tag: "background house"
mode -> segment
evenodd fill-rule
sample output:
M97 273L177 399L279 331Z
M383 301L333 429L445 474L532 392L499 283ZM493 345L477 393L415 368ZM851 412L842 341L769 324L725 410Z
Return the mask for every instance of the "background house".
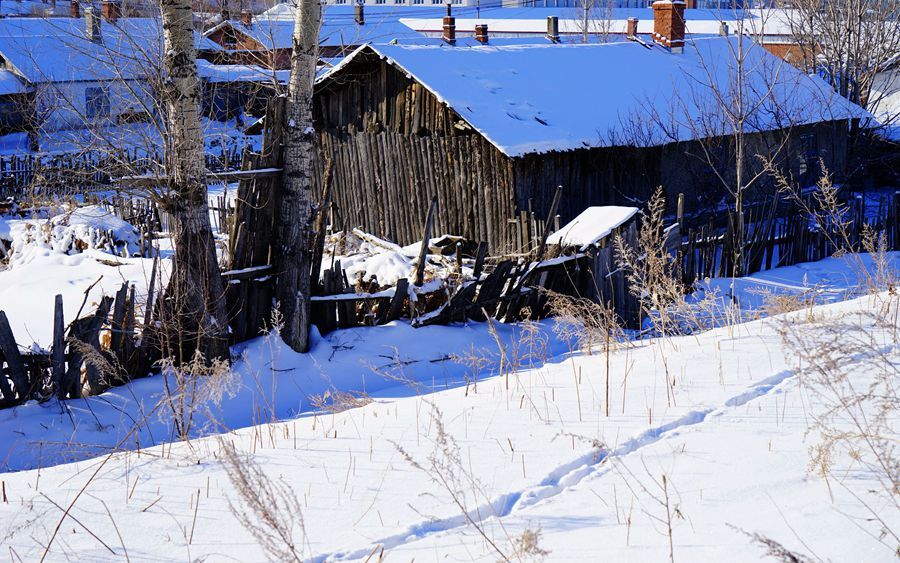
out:
M34 96L33 115L41 127L48 130L82 127L86 124L105 121L114 122L149 112L153 105L146 102L152 94L151 84L158 73L160 25L157 20L140 18L102 17L99 11L87 10L82 18L11 18L0 20L0 66L27 84Z
M436 231L487 241L495 251L511 249L517 236L508 221L532 210L540 219L547 215L556 186L565 188L558 212L564 223L591 205L630 204L643 201L656 186L663 185L672 197L685 192L688 210L728 203L719 177L727 180L734 169L727 108L716 107L715 99L727 99L734 79L733 52L739 41L748 54L744 83L746 103L759 109L743 123L749 154L779 154L779 163L799 177L813 177L820 157L834 173L843 170L848 119L867 117L865 111L839 97L821 80L806 76L745 38L713 37L669 48L641 41L591 45L550 45L485 47L375 45L362 47L318 81L314 106L323 152L334 161L334 197L339 211L338 225L357 226L399 243L411 243L421 236L421 221L432 196L440 200Z

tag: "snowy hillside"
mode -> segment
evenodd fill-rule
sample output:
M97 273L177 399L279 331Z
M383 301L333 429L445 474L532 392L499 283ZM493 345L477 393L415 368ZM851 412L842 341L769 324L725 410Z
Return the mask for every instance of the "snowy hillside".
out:
M262 339L250 345L240 367L246 392L205 415L230 428L263 422L274 413L286 420L155 447L119 442L128 450L112 451L134 413L129 400L149 406L157 377L84 401L71 401L73 420L54 403L16 408L1 420L8 463L23 453L26 441L10 444L20 432L54 421L61 444L34 444L25 459L67 449L81 462L1 475L6 502L0 502L0 535L14 560L95 560L280 560L293 554L307 560L467 560L756 561L785 548L811 560L891 561L897 548L896 468L877 465L896 440L897 296L884 294L817 306L806 295L791 302L795 312L684 337L624 342L609 351L572 352L552 323L503 329L495 342L487 325L415 331L405 326L340 331L319 342L308 364ZM297 399L298 418L266 401L275 382L284 396ZM147 419L145 443L166 441L165 426ZM772 284L798 281L797 267L767 274ZM840 271L834 260L804 268L833 276ZM862 400L834 411L852 388ZM863 414L870 437L854 441ZM69 418L68 439L59 422Z

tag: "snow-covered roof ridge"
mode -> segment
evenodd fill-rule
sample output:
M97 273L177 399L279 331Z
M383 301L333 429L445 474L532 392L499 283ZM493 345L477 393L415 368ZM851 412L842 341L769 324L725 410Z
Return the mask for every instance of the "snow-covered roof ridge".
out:
M360 47L318 81L325 82L366 51L371 51L423 85L507 156L518 157L526 154L614 146L651 146L731 134L726 108L716 106L713 99L727 99L736 75L734 60L739 41L743 41L745 105L756 108L744 126L746 132L769 131L799 125L854 118L871 119L870 113L834 93L823 80L808 76L745 38L717 37L691 40L680 55L662 48L633 42L586 45L522 45L449 48L440 46L371 44Z

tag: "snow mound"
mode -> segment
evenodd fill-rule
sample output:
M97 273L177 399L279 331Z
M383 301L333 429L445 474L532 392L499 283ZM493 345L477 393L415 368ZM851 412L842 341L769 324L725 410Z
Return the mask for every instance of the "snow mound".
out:
M12 264L30 261L36 251L43 253L56 253L69 255L78 254L90 249L120 256L132 257L142 255L141 235L135 227L116 216L110 210L98 205L91 205L70 210L54 215L47 221L5 219L3 229L12 241Z

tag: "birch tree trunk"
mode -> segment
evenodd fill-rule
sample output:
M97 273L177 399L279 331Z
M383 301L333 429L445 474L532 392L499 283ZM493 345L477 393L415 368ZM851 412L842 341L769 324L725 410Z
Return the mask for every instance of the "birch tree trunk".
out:
M191 0L161 0L161 16L163 21L166 77L163 88L170 152L168 159L169 193L164 204L173 220L172 233L174 249L173 271L159 311L164 353L173 355L177 363L189 361L194 351L199 350L207 359L228 357L227 322L223 286L216 256L208 209L203 141L199 112L200 94L193 35Z
M313 89L317 59L318 37L321 19L321 9L317 0L299 0L296 9L289 90L286 115L279 236L276 265L280 272L277 295L284 322L282 337L291 348L299 352L307 352L309 345L310 305L310 235L313 201L312 197L314 160L316 153L312 113Z

